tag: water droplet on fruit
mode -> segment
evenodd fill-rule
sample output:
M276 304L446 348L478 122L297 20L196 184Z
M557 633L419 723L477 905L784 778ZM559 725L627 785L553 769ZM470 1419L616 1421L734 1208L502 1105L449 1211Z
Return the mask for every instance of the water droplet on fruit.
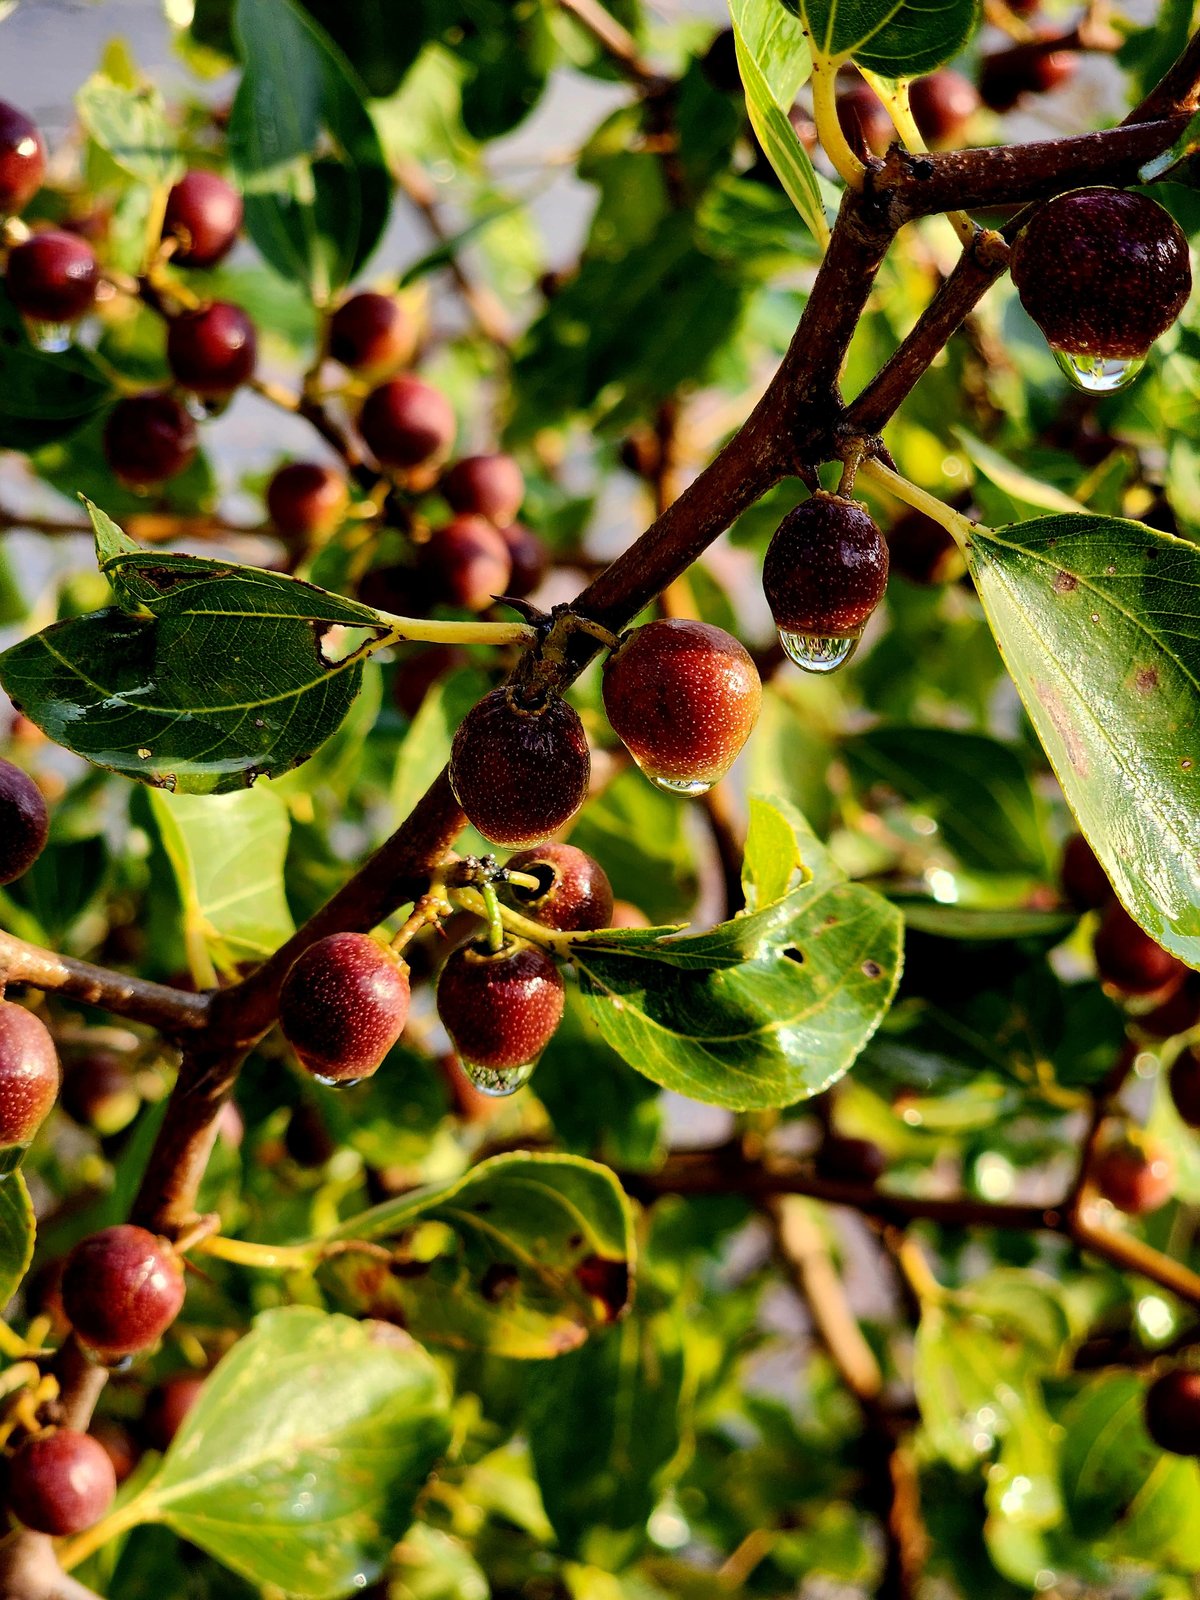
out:
M475 1087L484 1094L497 1098L510 1096L528 1082L537 1063L533 1060L516 1066L497 1068L464 1061L463 1066L465 1073Z
M689 797L699 796L713 787L713 780L703 779L676 778L669 775L650 771L639 763L638 764L646 777L659 789L671 795Z
M37 349L47 353L62 353L70 347L72 340L72 330L70 324L43 322L34 322L29 325L30 339Z
M361 1078L348 1078L314 1074L314 1081L322 1086L337 1090L346 1090L357 1086L365 1080Z
M780 642L787 656L803 670L816 673L828 673L836 670L846 663L857 648L861 635L826 636L790 632L780 629L779 634Z
M1145 364L1145 357L1122 358L1070 352L1056 348L1053 353L1060 368L1075 387L1089 394L1107 394L1123 389L1133 382Z

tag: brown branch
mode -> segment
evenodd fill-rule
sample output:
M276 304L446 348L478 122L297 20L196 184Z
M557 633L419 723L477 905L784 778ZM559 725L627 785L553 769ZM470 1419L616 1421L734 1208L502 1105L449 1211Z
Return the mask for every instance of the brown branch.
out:
M596 0L559 0L559 5L577 21L596 41L625 76L640 85L653 88L660 86L662 81L659 75L642 59L635 38Z
M0 981L24 982L41 989L56 992L160 1029L171 1036L204 1028L209 1020L211 995L186 992L46 951L0 930Z
M124 518L125 531L143 543L160 543L178 539L221 539L246 536L275 536L269 525L255 526L230 523L218 516L205 514L188 515L165 512L141 512ZM13 509L0 507L0 530L28 531L52 537L85 536L90 540L94 535L90 523L76 519L26 515Z
M504 351L511 347L514 336L511 320L501 301L487 286L477 283L464 267L457 252L453 250L447 257L446 266L462 298L484 337ZM395 173L398 184L415 209L420 213L431 236L440 245L449 244L451 237L439 213L434 186L425 173L414 161L399 161Z

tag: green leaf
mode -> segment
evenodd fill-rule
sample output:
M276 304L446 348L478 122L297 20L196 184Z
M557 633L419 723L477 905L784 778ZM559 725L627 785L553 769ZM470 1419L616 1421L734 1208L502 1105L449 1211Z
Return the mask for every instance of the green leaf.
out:
M971 570L993 632L1081 830L1092 845L1122 902L1153 938L1193 966L1200 966L1200 856L1194 843L1200 766L1196 695L1200 686L1200 548L1132 521L1077 515L1049 517L995 531L976 530L969 554Z
M31 1200L22 1174L17 1170L0 1178L0 1312L6 1306L23 1279L32 1260L36 1234L36 1224Z
M973 34L980 16L979 0L932 0L924 5L911 0L825 0L784 0L790 10L805 17L814 49L833 62L852 57L859 67L893 78L907 78L929 73L958 54Z
M182 175L184 167L160 90L149 84L127 87L100 71L87 80L75 97L80 119L91 138L130 176L153 189L169 185Z
M397 1321L422 1341L519 1358L541 1358L569 1351L621 1315L628 1301L633 1267L632 1221L628 1201L611 1171L576 1156L518 1153L491 1158L454 1182L401 1197L340 1225L330 1239L361 1243L370 1249L341 1248L322 1262L317 1278L329 1293L359 1313ZM389 1247L392 1260L380 1259L380 1244Z
M358 272L380 239L390 206L390 182L379 137L363 103L365 92L346 60L314 21L289 0L238 0L233 24L245 68L232 108L229 131L231 156L245 195L246 230L268 262L285 277L305 283L316 302L324 303Z
M392 1547L410 1524L416 1496L450 1439L447 1385L431 1358L405 1336L309 1308L293 1307L266 1312L207 1379L200 1397L166 1454L160 1471L137 1502L138 1520L162 1522L253 1582L317 1600L349 1593L379 1575Z
M123 607L57 623L0 655L0 681L15 703L56 742L95 763L152 785L188 793L224 792L282 772L308 758L342 722L360 685L362 656L383 630L374 611L293 578L231 563L140 550L104 513L91 506L101 567ZM340 629L367 630L366 642L345 654L338 645Z
M788 1105L826 1088L849 1068L887 1011L900 973L902 924L899 912L871 890L847 881L798 815L780 802L758 801L752 810L744 880L748 893L747 913L701 934L662 938L660 930L586 936L572 943L571 959L579 975L582 995L604 1038L636 1069L662 1086L704 1102L740 1110ZM773 901L760 898L759 883L773 891L780 883L781 815L793 834L793 860L803 861L808 879Z
M28 452L73 433L117 397L109 380L87 352L75 347L55 353L40 350L30 341L24 324L0 282L0 448Z
M697 881L691 846L685 831L685 809L671 796L647 783L640 773L627 769L589 803L572 830L571 843L597 859L608 874L616 897L636 904L654 924L681 921L695 901Z
M1080 509L1079 502L1055 487L1036 478L1010 461L998 451L976 438L966 429L957 426L953 431L969 459L985 477L1011 499L1035 509L1056 513L1077 514Z

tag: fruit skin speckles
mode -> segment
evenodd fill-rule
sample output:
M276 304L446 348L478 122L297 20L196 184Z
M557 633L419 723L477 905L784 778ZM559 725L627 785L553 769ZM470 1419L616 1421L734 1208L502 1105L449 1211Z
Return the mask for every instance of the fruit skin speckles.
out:
M185 1298L183 1267L168 1241L136 1225L124 1224L105 1229L84 1239L71 1252L63 1272L61 1292L65 1314L81 1341L103 1360L116 1360L138 1353L157 1342L178 1316Z
M470 821L489 840L500 845L523 846L538 842L562 828L584 803L590 774L590 754L580 717L568 703L556 695L524 701L517 689L502 686L490 692L467 714L454 737L450 763L450 781L455 797Z
M504 891L522 914L554 930L568 932L596 930L610 926L614 908L613 891L607 875L598 862L581 850L569 844L547 843L512 855L506 864L508 869L538 877L541 886L537 892L509 884Z
M53 1107L60 1088L61 1074L54 1042L44 1024L26 1008L7 1001L0 1001L0 1151L28 1145Z
M437 1008L462 1060L494 1070L514 1069L538 1058L561 1020L566 987L554 961L542 948L510 939L499 953L491 953L483 940L471 943L454 952L444 966L437 985Z
M888 548L876 524L859 503L820 490L786 516L773 537L764 562L763 587L777 627L782 633L828 637L853 637L860 633L885 592L889 567Z
M373 1074L399 1038L408 1016L410 989L408 971L402 959L367 934L345 932L320 940L300 956L289 972L280 995L279 1026L305 1068L323 1081L355 1082Z

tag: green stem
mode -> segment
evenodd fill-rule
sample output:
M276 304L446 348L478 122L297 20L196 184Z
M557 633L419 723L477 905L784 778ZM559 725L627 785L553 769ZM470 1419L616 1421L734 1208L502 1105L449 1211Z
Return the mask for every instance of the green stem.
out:
M576 935L555 932L496 901L496 906L503 929L532 943L538 944L560 958L569 958L572 943ZM489 920L485 890L465 887L451 890L451 897L458 905L484 920Z
M975 523L940 500L873 458L866 458L859 465L858 476L875 484L906 504L928 516L946 530L965 551L977 533L990 531Z
M480 887L480 896L483 902L488 929L487 936L490 950L494 953L498 953L503 949L505 933L500 904L493 883L487 882Z
M397 643L414 642L491 645L496 646L514 644L527 645L533 643L537 637L535 628L525 623L461 621L411 618L380 611L376 614L388 626L388 636L377 643L374 648Z
M71 1571L113 1539L142 1523L156 1519L143 1513L143 1506L148 1491L144 1491L120 1506L59 1550L59 1565L64 1573Z
M263 1244L214 1235L201 1241L194 1247L195 1251L238 1265L267 1270L311 1270L318 1252L312 1245L292 1246Z

